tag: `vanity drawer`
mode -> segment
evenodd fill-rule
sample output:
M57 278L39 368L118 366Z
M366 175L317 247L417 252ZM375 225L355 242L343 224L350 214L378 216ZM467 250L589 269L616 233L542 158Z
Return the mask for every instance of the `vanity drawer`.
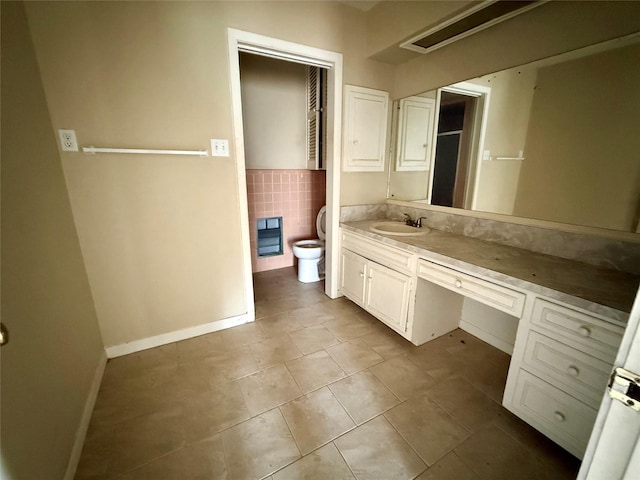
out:
M533 309L531 322L534 327L539 327L546 331L563 335L569 343L590 355L595 355L608 361L614 361L624 332L622 328L583 312L547 301L541 298L536 298Z
M415 257L413 253L383 244L378 241L371 240L365 237L353 234L349 232L343 231L341 240L342 242L341 246L375 262L402 271L410 271L414 269L415 261Z
M444 287L519 318L522 316L524 304L526 296L522 293L510 289L456 270L419 258L417 273L419 277Z
M612 365L559 342L530 329L523 357L524 367L550 383L575 396L593 407L598 408L607 385L612 369Z
M512 407L517 415L548 436L580 459L583 456L597 415L597 410L586 405L564 392L556 388L524 370L519 370Z

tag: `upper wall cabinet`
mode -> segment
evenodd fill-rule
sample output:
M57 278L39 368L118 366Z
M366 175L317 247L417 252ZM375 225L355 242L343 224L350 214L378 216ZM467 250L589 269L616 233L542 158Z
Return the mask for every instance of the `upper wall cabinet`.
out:
M346 85L345 92L343 154L343 171L348 172L364 171L373 172L377 171L382 172L385 167L385 157L389 96L388 92L361 87Z
M396 162L396 171L425 171L429 169L432 146L435 105L435 100L423 97L413 96L400 100L398 116L398 138Z

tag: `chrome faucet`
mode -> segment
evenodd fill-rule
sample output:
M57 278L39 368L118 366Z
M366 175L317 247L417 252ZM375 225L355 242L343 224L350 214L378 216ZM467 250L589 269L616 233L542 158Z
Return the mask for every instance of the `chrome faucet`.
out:
M414 220L413 220L409 214L405 213L403 215L404 217L404 221L406 225L418 228L422 228L422 221L423 219L427 219L427 217L419 217L418 219Z

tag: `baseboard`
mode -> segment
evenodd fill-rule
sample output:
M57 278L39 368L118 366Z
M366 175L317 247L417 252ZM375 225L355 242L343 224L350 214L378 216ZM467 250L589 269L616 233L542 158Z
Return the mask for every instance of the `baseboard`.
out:
M100 387L107 361L107 353L103 351L99 360L85 404L79 426L77 430L75 439L65 474L64 480L73 480L75 476L80 459L86 436Z
M461 319L458 327L476 337L510 355L513 354L514 345L507 342L489 333L462 319Z
M110 346L105 348L108 358L113 358L160 346L229 328L253 321L249 314L244 314L192 327L134 341L118 345Z

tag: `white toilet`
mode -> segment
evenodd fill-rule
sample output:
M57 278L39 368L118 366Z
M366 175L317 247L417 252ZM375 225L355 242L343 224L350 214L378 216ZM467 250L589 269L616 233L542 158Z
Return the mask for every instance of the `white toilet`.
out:
M293 244L293 254L298 260L298 281L305 283L315 282L324 278L324 253L325 249L326 215L326 206L323 206L320 210L317 217L316 224L318 239L312 240L301 240Z

